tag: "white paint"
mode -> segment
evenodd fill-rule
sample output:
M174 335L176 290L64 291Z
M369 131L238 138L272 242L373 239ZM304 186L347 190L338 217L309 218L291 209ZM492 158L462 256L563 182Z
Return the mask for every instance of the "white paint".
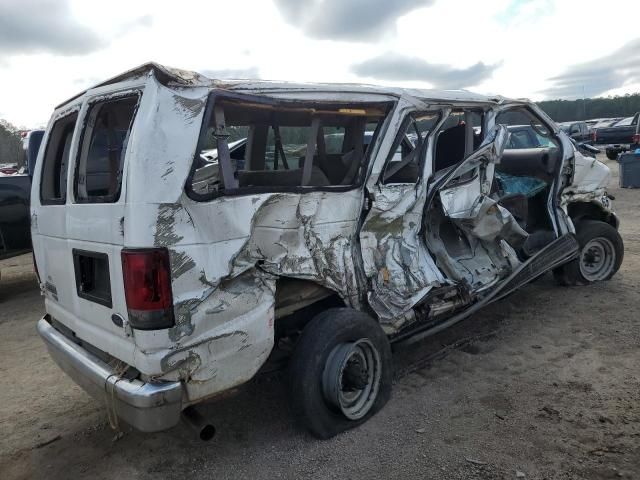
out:
M73 172L81 128L90 99L127 91L141 91L142 95L126 154L122 195L117 204L73 204L73 175L68 176L68 205L41 206L38 187L44 147L40 151L32 195L33 235L34 249L42 280L56 285L58 300L47 294L46 310L87 342L138 369L146 379L184 380L187 403L193 403L250 379L268 358L274 342L276 280L281 277L308 280L338 294L348 306L364 310L366 301L389 334L415 319L413 309L433 288L457 282L445 274L427 248L423 234L423 214L428 196L435 129L430 135L422 178L417 184L381 185L378 179L405 114L415 110L438 109L446 116L451 106L484 106L490 123L496 110L526 103L484 97L463 92L389 89L349 85L314 85L212 81L191 73L148 64L85 93L54 112L54 120L70 108L81 109L68 172ZM312 191L305 193L257 193L216 198L203 203L188 199L183 189L194 158L208 93L216 89L298 100L396 101L374 146L365 186L347 191ZM172 258L175 328L158 331L129 331L110 322L113 312L127 318L120 259L121 247L168 247ZM494 167L506 140L506 129L499 127L483 147L456 172L478 171L470 186L440 192L445 211L455 220L477 219L475 236L492 243L503 256L501 265L513 265L513 251L500 239L513 224L511 215L502 208L493 208L492 219L485 218L492 205L486 205ZM110 309L77 297L71 253L73 247L109 254L114 307ZM588 189L606 179L600 166L592 164L591 175L583 172L588 163L576 155L578 167L575 178ZM481 276L496 281L497 272ZM570 161L574 153L565 151L565 161ZM365 204L369 212L360 226Z

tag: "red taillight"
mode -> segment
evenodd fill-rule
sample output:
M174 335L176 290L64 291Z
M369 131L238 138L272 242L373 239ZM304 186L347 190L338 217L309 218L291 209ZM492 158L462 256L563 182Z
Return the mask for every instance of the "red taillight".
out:
M594 130L592 133L592 142L595 143L596 143L597 139L597 132Z
M129 317L129 322L133 328L144 330L150 330L174 327L173 302L169 256L167 249L161 248L159 249L123 249L121 253L125 294Z
M640 133L636 134L634 134L632 138L632 143L636 144L640 144Z

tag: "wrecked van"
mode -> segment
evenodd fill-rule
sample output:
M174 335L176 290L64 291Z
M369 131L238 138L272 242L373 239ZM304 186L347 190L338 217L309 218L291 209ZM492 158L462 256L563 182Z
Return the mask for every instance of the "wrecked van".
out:
M411 90L362 86L213 80L195 73L149 63L100 84L57 107L46 130L33 183L31 210L33 246L47 313L36 326L56 363L88 392L105 403L114 427L121 420L144 432L166 430L185 418L208 433L194 406L245 383L272 362L287 365L292 409L302 425L319 438L327 438L364 422L382 408L390 397L392 380L391 348L439 332L550 270L566 286L611 279L621 265L623 247L606 187L610 175L606 165L578 153L567 136L533 103L456 91ZM542 140L532 148L506 148L512 125L528 125Z

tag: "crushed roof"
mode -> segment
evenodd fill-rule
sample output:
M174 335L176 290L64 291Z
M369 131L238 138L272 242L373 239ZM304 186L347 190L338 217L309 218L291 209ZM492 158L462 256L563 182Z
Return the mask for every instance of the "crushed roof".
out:
M145 76L152 72L161 83L169 86L217 88L238 91L266 94L293 92L341 92L388 95L397 97L404 96L412 97L422 101L436 100L441 101L491 103L502 103L510 100L500 96L490 96L477 94L466 90L450 90L403 88L351 83L304 83L280 81L247 79L212 79L197 72L170 67L154 62L149 62L124 72L83 91L60 105L61 106L83 95L89 90Z

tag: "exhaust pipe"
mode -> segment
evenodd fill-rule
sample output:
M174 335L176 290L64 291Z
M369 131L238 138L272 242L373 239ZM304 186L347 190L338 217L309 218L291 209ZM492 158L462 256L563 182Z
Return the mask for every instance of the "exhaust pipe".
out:
M216 430L214 426L208 422L204 416L194 407L188 407L182 411L181 417L182 421L194 431L202 441L209 441L215 436Z

